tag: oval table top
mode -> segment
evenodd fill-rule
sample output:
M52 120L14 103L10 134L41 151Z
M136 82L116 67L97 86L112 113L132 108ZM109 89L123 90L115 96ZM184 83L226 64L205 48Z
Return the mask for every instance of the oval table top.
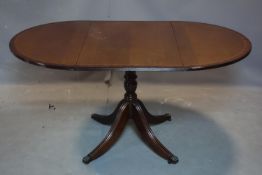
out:
M143 71L162 70L195 70L213 68L228 65L245 58L251 52L251 43L246 37L237 32L227 28L209 24L193 22L173 21L65 21L40 25L23 31L17 34L10 42L10 49L17 57L27 62L34 64L51 68L75 70L104 70L106 69Z

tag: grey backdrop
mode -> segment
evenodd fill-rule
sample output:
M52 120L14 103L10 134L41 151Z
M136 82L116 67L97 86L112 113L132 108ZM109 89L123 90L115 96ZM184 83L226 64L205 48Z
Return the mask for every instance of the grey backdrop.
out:
M262 0L256 0L84 0L0 0L0 175L57 174L169 174L196 175L211 174L224 175L228 174L241 175L260 175L262 171L262 128L261 110L262 86L262 48ZM9 41L13 35L22 30L35 25L57 21L72 20L90 20L182 20L206 22L225 26L236 30L246 35L253 42L253 49L248 58L236 64L226 67L213 70L194 72L139 73L139 85L138 93L146 102L151 110L156 113L168 111L175 115L174 120L170 123L152 127L161 140L182 159L178 165L173 166L160 159L141 143L132 130L128 129L117 145L98 161L86 166L81 163L81 157L96 145L103 137L108 129L97 124L89 119L90 114L97 111L108 112L122 96L122 72L114 73L111 87L107 87L103 82L105 72L72 72L40 68L25 63L15 58L10 52L8 46ZM56 111L48 110L48 103L56 104Z
M180 20L197 21L217 24L234 29L246 35L253 42L253 50L250 56L245 60L229 68L225 71L223 70L216 72L224 75L224 81L232 82L229 79L234 75L234 82L238 79L245 84L261 84L256 78L262 73L260 67L262 64L261 54L262 56L262 49L260 49L262 34L262 22L261 18L262 12L262 2L258 0L231 0L227 1L211 0L160 0L104 0L52 0L54 1L47 0L43 1L37 0L1 0L0 3L0 49L1 67L0 82L17 82L17 76L10 76L15 73L7 69L20 69L30 74L32 70L23 68L28 66L15 59L9 59L14 58L10 52L8 47L8 43L11 37L16 33L26 28L36 25L55 21L74 20L164 20ZM40 72L45 70L39 70ZM202 73L200 73L202 78Z

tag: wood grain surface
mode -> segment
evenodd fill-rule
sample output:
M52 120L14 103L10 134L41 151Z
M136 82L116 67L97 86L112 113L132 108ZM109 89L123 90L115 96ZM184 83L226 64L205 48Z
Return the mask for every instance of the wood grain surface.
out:
M204 23L175 21L77 21L66 21L41 25L23 31L17 34L10 42L10 50L19 58L30 63L51 68L79 70L90 70L94 69L99 70L109 69L130 70L141 70L145 71L158 70L191 70L204 69L218 67L230 64L245 58L251 50L251 43L245 36L233 30L218 26Z

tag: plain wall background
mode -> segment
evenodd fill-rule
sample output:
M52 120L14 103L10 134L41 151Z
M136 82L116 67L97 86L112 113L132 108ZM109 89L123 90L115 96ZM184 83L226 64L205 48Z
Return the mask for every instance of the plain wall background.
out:
M192 73L182 73L183 79L176 82L186 83L199 82L209 80L213 82L245 84L246 85L257 85L261 86L261 82L256 78L262 74L261 68L262 62L262 49L260 49L262 38L262 22L261 18L262 14L262 1L258 0L230 0L226 1L216 0L156 0L76 0L47 0L43 1L37 0L0 0L0 83L12 83L19 82L21 78L26 78L26 81L33 81L41 79L49 79L51 82L50 74L56 80L60 80L61 76L65 72L53 70L38 69L23 63L15 58L10 52L7 44L13 35L22 30L32 26L56 21L75 20L169 20L176 20L197 21L216 24L228 27L236 30L247 36L253 42L253 49L249 57L245 60L232 66L206 73L200 72L195 73L192 80ZM212 80L212 74L216 75L220 74L219 80ZM178 74L165 74L168 83L170 76L175 76ZM69 73L70 76L77 73ZM177 79L181 79L179 74ZM44 74L49 75L47 78Z

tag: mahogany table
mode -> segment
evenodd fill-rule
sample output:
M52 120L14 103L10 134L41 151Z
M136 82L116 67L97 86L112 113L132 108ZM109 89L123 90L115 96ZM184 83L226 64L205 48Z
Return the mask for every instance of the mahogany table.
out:
M246 57L251 52L251 43L246 37L239 33L230 29L210 24L192 22L172 21L81 21L67 21L45 24L31 28L17 34L10 42L10 49L16 56L22 60L33 64L50 68L72 70L86 71L97 70L116 70L125 71L124 82L124 86L126 91L123 99L119 103L115 110L109 116L103 115L93 114L92 118L100 123L105 124L112 125L107 135L95 149L82 159L84 163L88 163L105 153L117 140L121 134L127 123L128 119L133 119L137 128L143 139L153 151L170 163L178 163L178 158L162 145L151 130L149 124L157 124L171 119L171 115L167 114L156 116L149 113L142 102L138 99L135 92L137 87L136 77L136 71L172 71L199 70L219 67L234 63Z

